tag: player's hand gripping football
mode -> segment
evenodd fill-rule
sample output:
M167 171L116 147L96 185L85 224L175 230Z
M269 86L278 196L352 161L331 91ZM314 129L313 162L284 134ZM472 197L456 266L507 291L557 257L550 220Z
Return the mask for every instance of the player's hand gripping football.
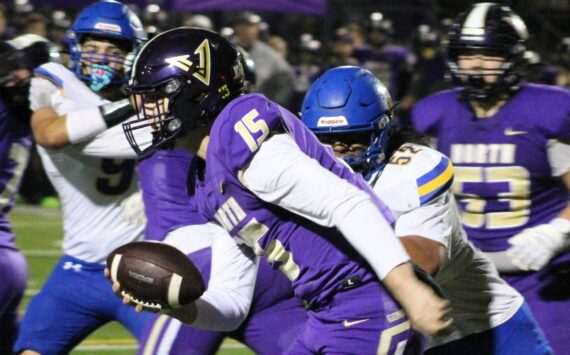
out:
M105 275L113 284L113 291L121 298L125 304L135 305L138 312L145 310L156 312L162 311L167 312L173 309L177 309L190 304L201 296L204 291L204 284L199 271L184 253L169 245L157 242L134 242L119 247L108 256Z
M412 327L416 330L428 336L433 336L446 334L451 331L453 320L449 317L450 307L450 302L437 296L433 290L428 286L415 277L411 268L408 264L402 264L395 268L384 278L383 282L402 306L411 322Z

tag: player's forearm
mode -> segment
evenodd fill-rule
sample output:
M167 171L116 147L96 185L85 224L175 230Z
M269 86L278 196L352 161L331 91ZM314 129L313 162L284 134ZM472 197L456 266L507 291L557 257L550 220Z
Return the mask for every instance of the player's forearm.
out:
M43 108L36 111L32 117L32 127L34 132L34 136L37 140L38 144L50 149L58 149L69 145L83 142L122 122L135 114L134 110L131 105L130 101L125 99L115 102L71 112L65 115L59 116L53 108Z
M64 116L58 116L53 109L42 109L32 115L32 130L35 142L43 147L51 149L55 149L63 147L69 140L66 125L66 120Z
M399 238L411 259L413 263L432 276L436 274L441 264L445 257L445 247L438 242L418 236L405 236Z
M364 200L346 213L344 218L338 223L337 227L350 244L362 255L372 268L382 281L390 271L399 265L409 260L409 257L399 240L395 235L392 228L385 219L371 200Z

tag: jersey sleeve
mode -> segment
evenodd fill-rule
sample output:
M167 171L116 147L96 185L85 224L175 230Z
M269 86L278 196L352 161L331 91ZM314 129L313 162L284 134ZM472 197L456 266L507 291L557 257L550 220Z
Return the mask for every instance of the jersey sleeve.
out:
M430 148L413 144L404 144L392 156L383 173L374 184L374 190L392 211L396 218L395 230L397 236L417 235L448 245L451 234L451 225L449 221L450 187L453 180L453 168L449 159L442 154Z
M433 136L437 137L440 129L442 117L444 116L446 104L444 102L450 95L454 96L453 92L445 91L444 92L435 94L416 102L411 111L411 119L413 127L416 131Z
M242 169L272 132L283 131L283 124L281 120L281 112L278 105L259 94L249 94L233 100L221 113L211 131L208 155L214 157L235 174Z
M530 87L533 89L532 94L538 102L544 103L531 107L527 107L527 110L532 111L539 129L548 139L555 139L566 143L570 143L570 91L564 88L541 85L534 85Z
M52 97L57 94L59 88L52 82L43 77L37 76L33 78L32 77L29 95L30 107L33 112L41 108L48 107L52 107Z
M551 140L547 146L547 152L549 161L552 171L552 176L559 177L570 171L570 144L561 142L556 140Z
M430 203L449 189L453 181L453 167L451 161L444 155L428 147L412 144L404 144L393 154L378 181L374 183L374 190L389 207L397 218L401 215L411 210Z

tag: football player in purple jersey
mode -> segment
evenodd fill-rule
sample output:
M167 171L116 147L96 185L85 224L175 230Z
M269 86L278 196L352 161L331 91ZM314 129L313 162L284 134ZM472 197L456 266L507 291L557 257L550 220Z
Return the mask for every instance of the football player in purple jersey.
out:
M0 346L0 354L10 354L18 332L18 306L24 294L28 277L28 267L27 262L15 243L15 236L8 218L8 214L13 207L21 179L28 162L32 145L32 141L29 120L31 113L28 107L27 95L29 90L29 81L31 73L27 67L24 55L3 40L0 44L0 281Z
M172 144L176 139L200 158L189 176L189 188L202 215L228 232L235 242L226 257L235 259L235 271L253 269L255 262L251 255L263 256L290 279L296 296L306 303L308 318L301 334L286 352L293 353L343 352L348 353L392 353L402 350L416 338L412 328L431 335L447 331L453 321L446 318L448 302L437 297L433 291L414 276L408 256L389 225L394 220L388 209L373 193L362 178L336 159L293 114L258 94L243 94L243 70L237 49L217 33L193 28L178 28L160 34L147 43L135 60L130 87L141 109L139 120L124 124L125 132L134 149L142 155ZM219 312L222 325L224 307L217 306L215 298L202 299L168 313L189 324L204 323L203 316L213 309ZM248 309L251 302L251 287L243 289L237 287L225 301L244 302L232 310ZM138 145L135 132L150 126L154 128L152 145L144 150ZM240 278L253 285L250 275ZM133 298L126 296L123 301L129 303ZM114 283L115 292L120 290L120 285Z
M260 262L251 307L247 318L237 329L230 332L215 332L183 326L180 321L163 315L156 316L153 322L147 328L139 349L139 354L178 354L191 355L214 354L226 337L237 339L259 354L281 354L287 348L300 332L307 317L302 305L294 296L290 283L282 273L271 269L268 263ZM194 156L191 152L178 148L166 151L157 151L139 163L137 170L147 218L145 239L163 241L182 250L199 269L206 284L210 281L219 287L224 285L215 279L219 274L211 271L221 267L228 267L222 263L226 257L218 252L216 242L207 236L209 227L205 218L201 216L187 190L187 178ZM255 84L255 74L252 61L247 61L243 56L246 82L249 86ZM247 55L245 51L241 51L242 55Z
M470 240L491 258L507 282L524 295L546 336L556 353L567 353L570 348L567 325L570 314L570 255L568 251L570 228L569 188L570 180L570 92L560 88L527 83L523 81L524 53L528 35L524 21L507 7L493 3L481 3L472 6L465 14L460 15L450 30L447 53L449 70L457 88L440 92L418 102L413 109L413 123L416 129L437 138L437 149L450 157L455 167L455 179L453 190L462 213L462 222Z

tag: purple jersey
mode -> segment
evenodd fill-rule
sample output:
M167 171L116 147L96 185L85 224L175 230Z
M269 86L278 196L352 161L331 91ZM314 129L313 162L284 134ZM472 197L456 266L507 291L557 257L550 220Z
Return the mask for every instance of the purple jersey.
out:
M467 102L458 98L459 89L441 92L418 102L413 110L413 124L418 131L430 134L438 139L437 149L451 158L455 168L455 179L453 189L462 211L463 223L469 237L479 249L490 252L506 250L509 246L507 239L526 228L545 223L556 217L569 201L568 191L561 180L552 176L552 171L547 154L547 146L552 139L570 140L570 92L562 89L533 84L524 84L519 92L493 116L486 119L477 119Z
M176 148L168 151L158 151L139 163L137 172L141 188L143 192L143 198L147 220L145 239L150 240L163 240L169 232L181 226L207 223L205 219L199 215L194 205L190 202L186 187L186 183L193 154L183 149Z
M14 241L15 238L7 215L13 206L23 173L28 163L32 143L31 132L28 124L24 122L24 118L15 117L9 110L4 103L0 101L0 209L0 247L15 248Z
M188 173L194 157L189 151L182 149L174 149L172 150L156 152L148 158L141 161L138 167L138 175L143 195L147 220L145 239L150 240L163 240L170 231L186 225L203 224L208 221L198 213L193 197L189 196L187 190ZM289 281L280 273L272 270L266 263L262 261L259 268L254 295L252 313L263 309L280 300L293 296ZM210 252L198 251L191 258L201 271L206 283L209 279L210 271ZM199 256L197 255L207 255L207 257Z
M235 99L220 113L212 127L206 160L205 177L199 166L194 177L198 207L208 219L216 222L226 229L238 242L247 244L259 254L266 256L275 268L280 268L292 282L296 296L311 306L316 306L327 301L337 291L357 280L361 283L377 280L375 275L361 257L336 229L323 227L272 204L265 203L248 190L239 180L240 172L250 159L261 142L269 132L286 132L292 137L303 152L320 163L324 167L368 193L374 200L389 221L394 222L390 212L377 198L360 175L354 174L334 157L331 150L321 145L313 134L294 115L259 94L250 94Z

